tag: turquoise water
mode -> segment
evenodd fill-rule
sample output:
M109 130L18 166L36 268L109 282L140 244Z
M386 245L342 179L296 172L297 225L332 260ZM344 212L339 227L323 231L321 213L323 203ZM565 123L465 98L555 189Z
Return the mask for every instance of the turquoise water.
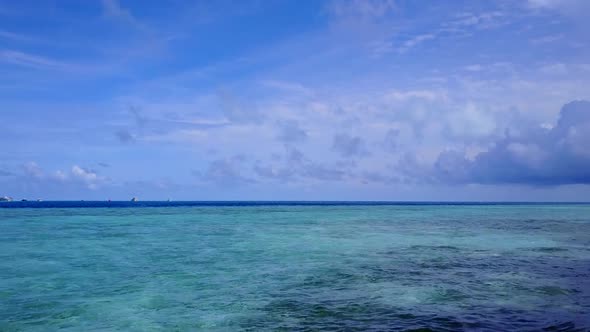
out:
M0 331L103 330L145 331L160 330L189 331L340 330L355 331L429 328L435 330L537 330L543 328L562 331L590 329L590 205L538 205L314 206L270 206L221 206L18 209L0 209Z

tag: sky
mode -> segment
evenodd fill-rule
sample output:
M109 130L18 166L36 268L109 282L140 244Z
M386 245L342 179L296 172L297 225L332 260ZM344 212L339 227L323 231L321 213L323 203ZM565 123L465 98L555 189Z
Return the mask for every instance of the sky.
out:
M52 200L86 199L197 200L575 201L590 201L590 0L446 1L363 0L307 1L268 0L258 1L22 0L0 0L0 196Z

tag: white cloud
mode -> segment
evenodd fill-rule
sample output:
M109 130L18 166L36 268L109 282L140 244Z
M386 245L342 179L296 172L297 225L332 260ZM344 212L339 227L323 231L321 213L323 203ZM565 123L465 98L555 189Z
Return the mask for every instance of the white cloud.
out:
M497 11L474 13L464 13L457 15L454 19L441 23L438 28L433 29L429 32L417 34L401 43L397 49L398 53L403 53L428 41L449 36L469 36L477 29L481 30L497 28L505 24L509 19L503 12ZM387 42L380 41L372 44L373 50L375 54L380 55L388 52L393 49L392 45Z
M57 180L62 181L66 181L68 178L68 174L60 170L57 170L53 175L53 177Z
M545 151L535 144L525 144L517 142L512 142L507 145L506 150L513 155L514 159L528 167L540 167L545 159L547 158L547 154Z
M69 172L61 170L58 170L52 173L47 172L34 162L28 162L22 165L25 182L42 183L48 184L51 183L60 183L63 185L72 185L81 184L90 189L96 189L100 186L108 182L107 178L98 174L94 171L77 165L73 165Z
M487 112L477 107L473 104L468 104L463 109L449 113L447 117L447 123L452 134L457 137L464 138L470 138L474 139L481 138L491 135L496 128L495 118L487 110Z
M540 67L539 70L541 73L549 75L560 75L567 74L568 70L567 66L565 64L561 63L553 63L549 64L545 64Z
M472 13L464 13L457 15L456 19L449 22L443 24L444 30L451 29L469 28L486 29L490 28L497 27L503 23L499 20L505 17L505 14L499 11L490 11L492 12Z
M10 39L11 40L23 42L27 42L38 41L34 38L32 38L26 35L25 35L4 30L0 30L0 38Z
M71 175L73 180L79 181L83 183L87 188L92 190L96 189L107 181L107 178L104 177L97 174L95 171L75 165L71 169Z
M129 23L139 28L144 28L144 26L132 15L130 11L122 7L119 0L102 0L103 11L106 16L124 21Z
M91 182L96 181L98 177L96 173L92 171L84 169L77 165L74 165L71 170L72 173L74 177L78 178L86 182Z
M566 17L572 19L586 29L588 25L588 13L590 10L590 1L584 0L528 0L529 7L534 10L548 10L557 12Z
M565 38L563 34L551 34L549 35L543 36L536 38L531 39L530 41L531 43L536 45L553 43L561 40Z
M27 67L31 67L41 69L65 69L70 66L65 63L58 61L45 57L12 50L2 50L0 53L0 61L11 64Z
M588 2L585 0L528 0L529 6L537 8L560 8L574 6L579 6L583 5Z
M36 162L28 162L23 165L23 169L26 175L35 178L39 179L43 177L45 175L43 171Z
M339 0L337 1L331 1L328 6L328 11L332 14L339 17L347 17L376 18L382 17L393 11L396 7L395 1L391 0Z
M474 65L470 65L463 67L466 71L478 72L482 70L484 68L481 65L477 64L472 64Z
M111 16L115 17L126 16L130 16L129 11L126 10L122 8L118 0L102 0L102 3L105 14Z
M309 96L313 95L313 90L310 89L298 83L276 80L262 80L261 84L268 87L286 92L300 94Z
M420 99L430 101L441 100L443 101L447 99L447 95L446 92L438 90L393 90L385 94L384 99L387 101L393 101L402 102L407 101L413 99Z
M427 33L429 34L421 34L413 37L409 39L402 43L402 44L398 49L398 51L402 53L407 51L410 49L415 47L420 44L424 42L435 38L437 34L431 33Z

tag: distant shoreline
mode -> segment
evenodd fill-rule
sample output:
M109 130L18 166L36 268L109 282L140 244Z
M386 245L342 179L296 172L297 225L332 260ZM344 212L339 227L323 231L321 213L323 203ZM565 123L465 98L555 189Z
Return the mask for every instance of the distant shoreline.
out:
M106 208L161 207L221 207L276 206L499 206L508 205L512 206L519 205L585 205L590 204L590 202L542 202L512 201L505 202L501 201L138 201L134 202L130 201L67 201L22 201L0 202L0 208Z

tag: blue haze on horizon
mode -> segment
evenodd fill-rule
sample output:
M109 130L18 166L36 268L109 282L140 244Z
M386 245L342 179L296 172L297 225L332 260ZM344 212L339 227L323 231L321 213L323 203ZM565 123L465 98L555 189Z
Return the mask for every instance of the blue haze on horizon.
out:
M236 200L451 200L588 201L590 194L590 0L466 1L341 0L337 1L178 1L152 2L125 0L83 1L0 1L0 195L33 199L113 199Z

